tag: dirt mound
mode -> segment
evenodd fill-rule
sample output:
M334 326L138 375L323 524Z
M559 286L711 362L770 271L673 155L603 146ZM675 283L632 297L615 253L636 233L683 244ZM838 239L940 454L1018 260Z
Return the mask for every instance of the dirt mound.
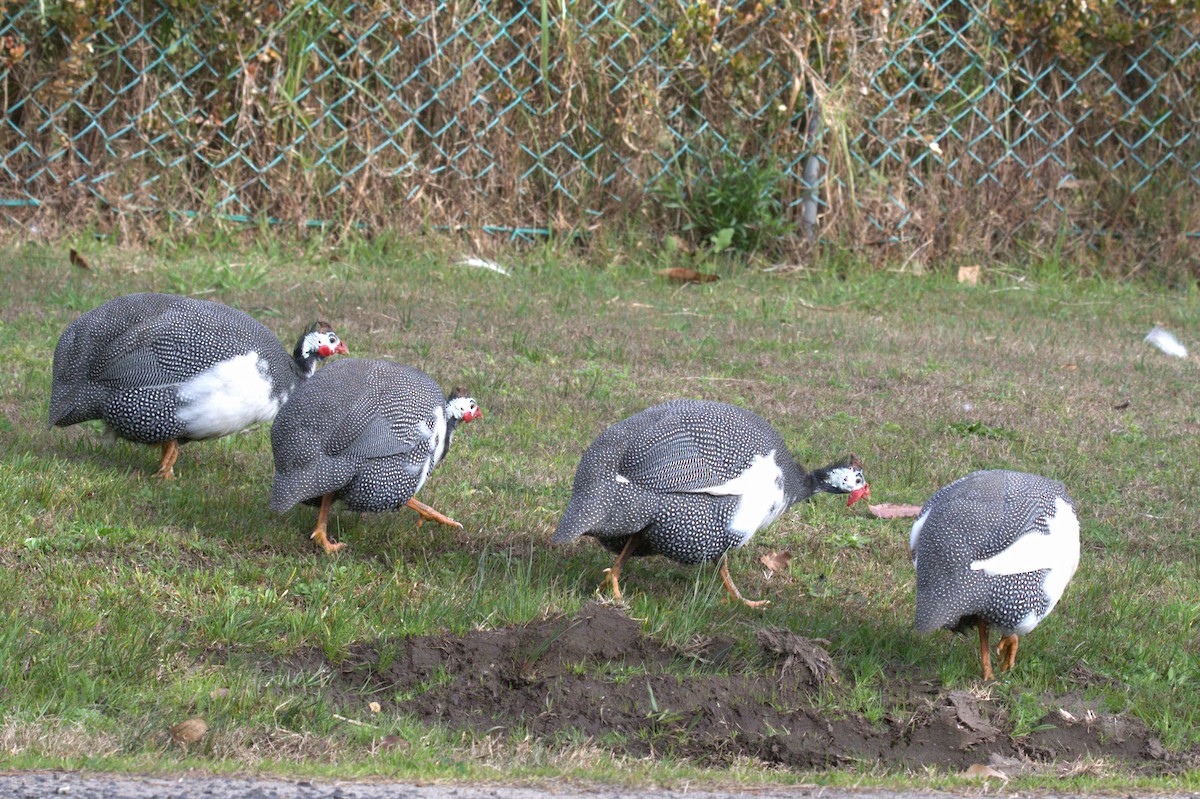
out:
M1044 764L1087 756L1128 761L1133 766L1164 770L1171 759L1140 721L1127 718L1058 710L1035 732L1015 741L1001 707L965 691L933 692L913 687L898 694L919 697L920 708L894 708L894 717L875 724L860 716L829 716L817 708L817 691L843 691L833 659L820 643L784 630L759 630L761 657L757 662L715 662L710 653L728 653L728 642L712 641L694 651L679 652L645 635L640 624L615 607L590 603L572 618L556 617L522 626L457 636L413 637L354 648L343 661L331 665L321 657L291 660L288 671L330 670L334 675L330 689L334 703L359 709L366 700L447 728L489 733L517 726L543 739L565 732L575 741L582 735L624 754L685 756L714 766L744 755L796 768L831 767L850 762L876 762L913 767L932 765L955 768L992 761Z

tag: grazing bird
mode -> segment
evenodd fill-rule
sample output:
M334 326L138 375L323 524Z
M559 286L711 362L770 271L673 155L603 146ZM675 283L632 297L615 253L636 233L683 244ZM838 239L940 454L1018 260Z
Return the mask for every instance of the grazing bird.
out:
M54 351L49 426L66 426L100 418L115 435L139 443L162 445L159 478L172 479L180 443L228 435L273 418L303 380L313 373L322 359L348 350L328 324L319 321L301 336L291 357L271 331L244 312L219 303L166 294L142 293L118 297L79 316L62 334Z
M585 450L575 475L572 497L551 541L564 544L587 534L618 555L606 578L616 599L620 600L619 576L624 561L631 556L662 555L687 565L721 559L719 572L728 594L754 608L768 602L745 600L731 580L724 555L731 549L745 545L758 530L771 523L791 505L821 492L850 494L847 505L870 493L857 457L807 473L794 462L778 432L753 412L725 403L691 400L673 400L647 409L609 427Z
M977 626L984 680L994 679L989 649L989 626L1002 635L998 648L1002 672L1014 666L1019 637L1032 631L1053 609L1076 571L1080 555L1079 525L1074 504L1061 483L1041 476L1005 470L976 471L940 489L925 503L911 530L910 546L917 575L915 629L924 634L943 627L960 633Z
M339 498L350 510L377 512L409 506L424 518L459 527L463 526L415 499L434 467L447 455L457 425L483 416L475 400L456 389L448 400L434 379L415 368L381 360L343 359L322 370L303 385L275 420L271 433L275 470L270 506L281 513L301 502L319 507L318 523L311 537L327 554L339 550L344 544L329 542L326 530L332 501Z

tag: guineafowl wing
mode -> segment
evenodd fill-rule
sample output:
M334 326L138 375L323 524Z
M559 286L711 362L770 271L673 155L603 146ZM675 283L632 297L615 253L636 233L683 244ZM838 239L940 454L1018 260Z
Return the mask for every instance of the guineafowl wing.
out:
M410 452L415 448L416 441L412 439L404 440L397 438L391 425L387 419L381 416L373 416L340 454L366 459L376 459L396 456Z
M1024 474L994 470L973 473L943 488L928 501L929 516L923 528L927 530L945 530L965 547L963 555L971 560L986 559L1004 550L1027 532L1035 530L1047 532L1046 516L1054 513L1053 501L1046 503L1033 491Z
M222 361L256 350L263 354L278 357L283 350L273 335L248 315L227 306L177 297L159 313L140 319L96 342L97 354L92 363L89 378L114 388L136 388L174 385L188 380Z
M759 443L763 433L751 425L743 411L719 404L681 401L667 405L671 412L660 415L657 421L643 429L630 443L618 465L618 473L636 485L657 493L700 492L723 485L742 474L765 449ZM782 441L774 448L783 449Z
M140 348L115 354L105 362L103 367L91 375L92 380L114 389L124 389L172 386L184 381L189 376L174 373L165 366L151 349Z
M711 467L704 450L692 431L678 425L674 419L667 419L642 432L630 446L618 464L617 473L639 487L661 493L699 490L721 481L714 480Z
M1051 521L1059 515L1058 500L1065 502L1072 513L1075 509L1062 484L1039 476L1013 472L1004 472L1005 490L1000 516L991 529L991 536L981 543L972 566L990 575L1027 573L1061 566L1064 559L1071 555L1060 548L1065 540L1051 529Z
M343 382L331 381L321 371L302 388L306 407L313 421L312 428L319 431L322 452L329 457L354 456L364 458L384 457L404 450L396 446L401 444L391 430L388 418L381 412L379 391L372 386L354 383L349 379ZM320 391L324 384L330 384L331 391Z

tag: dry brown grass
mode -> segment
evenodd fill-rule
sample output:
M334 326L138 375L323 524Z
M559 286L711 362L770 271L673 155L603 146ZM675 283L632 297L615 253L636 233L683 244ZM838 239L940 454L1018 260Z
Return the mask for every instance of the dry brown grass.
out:
M115 756L125 750L126 744L118 735L89 729L81 722L55 724L43 719L36 722L7 720L0 724L0 752L9 757L14 757L34 753L40 756L67 759L76 757L83 752L91 753L100 758Z
M1169 53L1185 51L1196 30L1162 24L1110 50L1097 68L1050 60L1036 47L1014 56L989 18L954 7L936 16L925 0L859 0L767 6L754 2L570 7L527 5L339 5L265 3L251 16L224 4L178 9L141 36L147 17L131 5L91 0L48 12L57 32L43 37L34 9L17 19L2 50L12 65L0 80L9 126L0 129L13 196L35 198L41 207L6 212L50 238L89 224L138 241L165 229L164 211L277 222L296 232L318 219L335 235L356 227L413 231L431 224L469 230L531 228L566 235L632 223L662 234L685 226L690 212L647 201L646 189L674 182L688 195L725 147L747 161L783 169L780 199L787 219L799 224L806 153L819 154L822 237L851 243L873 258L922 268L928 262L1036 250L1088 256L1098 247L1110 270L1127 274L1154 260L1176 274L1196 269L1200 207L1195 201L1196 164L1172 147L1189 145L1184 120L1195 117L1195 60L1172 64ZM780 242L777 254L794 256L804 248L800 236ZM821 114L821 132L809 138L812 114Z

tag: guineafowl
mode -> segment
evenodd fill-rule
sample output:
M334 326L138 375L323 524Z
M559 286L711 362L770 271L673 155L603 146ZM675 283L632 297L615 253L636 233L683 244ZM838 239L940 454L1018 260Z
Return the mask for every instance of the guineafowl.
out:
M976 471L940 489L925 504L912 527L910 545L917 576L915 629L924 634L943 627L960 633L977 626L984 680L994 679L989 649L989 627L995 628L1002 637L998 647L1002 672L1014 666L1019 636L1029 633L1053 610L1076 571L1080 556L1079 524L1074 503L1061 483L1041 476L1006 470Z
M319 507L318 524L311 537L327 553L335 552L344 545L328 541L327 524L332 501L339 498L350 510L376 512L392 510L408 505L425 518L461 528L460 524L414 499L434 468L448 453L457 424L483 416L475 400L456 390L448 400L436 382L416 368L379 360L343 359L322 370L304 384L277 417L270 434L276 470L271 495L271 509L281 513L301 502Z
M259 422L270 421L301 382L315 371L320 360L348 349L326 322L318 322L301 336L291 357L271 331L244 312L219 303L166 294L143 293L121 296L83 314L66 328L54 351L49 426L67 426L99 418L120 438L163 447L158 477L172 479L180 442L213 438L237 432Z
M743 599L730 577L724 556L732 548L740 547L793 504L820 492L850 493L847 505L870 493L857 457L807 473L794 462L779 434L766 421L748 410L724 403L681 399L658 404L609 427L585 450L575 475L572 497L551 541L562 544L587 534L618 555L606 578L616 599L621 599L619 577L622 564L630 556L662 555L687 565L721 559L719 572L728 594L754 608L768 603Z

